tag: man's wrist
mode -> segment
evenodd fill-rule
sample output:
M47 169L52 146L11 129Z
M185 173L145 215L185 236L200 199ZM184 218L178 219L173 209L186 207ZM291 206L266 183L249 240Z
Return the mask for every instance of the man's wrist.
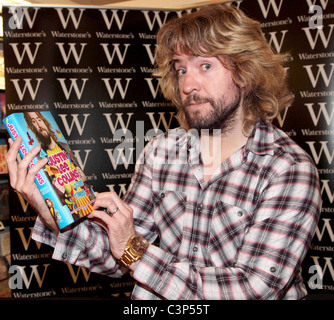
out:
M131 265L141 259L142 257L145 253L149 245L149 242L144 238L136 234L132 236L131 236L127 243L126 249L125 249L123 254L122 255L118 260L119 264L129 269Z

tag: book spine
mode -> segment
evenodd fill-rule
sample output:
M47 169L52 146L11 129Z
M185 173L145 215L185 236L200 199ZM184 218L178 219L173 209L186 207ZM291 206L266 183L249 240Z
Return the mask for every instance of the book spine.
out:
M48 176L43 167L36 175L35 182L46 202L52 200L52 209L49 209L57 223L60 229L64 228L75 222L74 216L68 206L63 204L61 200L56 196L54 188ZM28 137L22 126L21 122L16 117L15 113L4 119L5 126L10 136L14 141L18 136L22 136L22 143L19 149L19 153L23 159L27 154L36 144L32 145L29 141ZM38 156L33 159L29 165L29 168L33 167L36 162L41 158L39 154Z

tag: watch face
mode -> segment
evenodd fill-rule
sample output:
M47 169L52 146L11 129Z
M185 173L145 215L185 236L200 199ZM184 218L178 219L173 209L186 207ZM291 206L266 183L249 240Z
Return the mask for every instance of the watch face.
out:
M147 243L143 238L138 236L139 237L134 237L131 242L131 245L134 251L136 251L139 255L143 255L145 252L147 248Z

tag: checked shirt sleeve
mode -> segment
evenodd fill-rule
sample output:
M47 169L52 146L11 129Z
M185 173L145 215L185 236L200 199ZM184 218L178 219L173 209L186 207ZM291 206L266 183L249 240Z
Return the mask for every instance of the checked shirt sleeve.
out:
M33 231L32 238L35 240L50 246L54 248L53 259L84 267L94 272L114 277L120 277L123 273L114 259L110 250L108 237L102 228L88 220L85 220L72 229L66 232L60 233L56 236L45 226L39 218L37 218Z
M204 267L193 266L187 259L178 260L175 256L157 247L151 245L134 272L134 278L166 299L225 299L279 299L283 297L287 299L299 299L304 297L302 279L296 276L309 246L315 231L320 212L321 199L316 168L309 163L295 163L286 170L277 174L263 192L257 208L253 213L253 218L246 231L236 259L233 264L226 266L215 265ZM289 296L285 295L289 290Z

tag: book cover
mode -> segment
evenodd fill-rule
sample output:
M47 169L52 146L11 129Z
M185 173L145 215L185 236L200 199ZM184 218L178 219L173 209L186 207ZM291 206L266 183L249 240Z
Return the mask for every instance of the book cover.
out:
M3 121L10 136L14 141L19 134L22 138L22 144L19 150L21 157L24 158L28 151L37 145L41 145L41 152L33 160L29 165L30 169L41 158L48 157L48 164L38 172L35 178L35 182L44 198L49 210L59 226L60 230L67 227L93 211L93 203L95 199L94 191L89 184L86 177L76 161L72 152L64 136L53 117L50 111L43 112L34 112L14 113L3 119Z

